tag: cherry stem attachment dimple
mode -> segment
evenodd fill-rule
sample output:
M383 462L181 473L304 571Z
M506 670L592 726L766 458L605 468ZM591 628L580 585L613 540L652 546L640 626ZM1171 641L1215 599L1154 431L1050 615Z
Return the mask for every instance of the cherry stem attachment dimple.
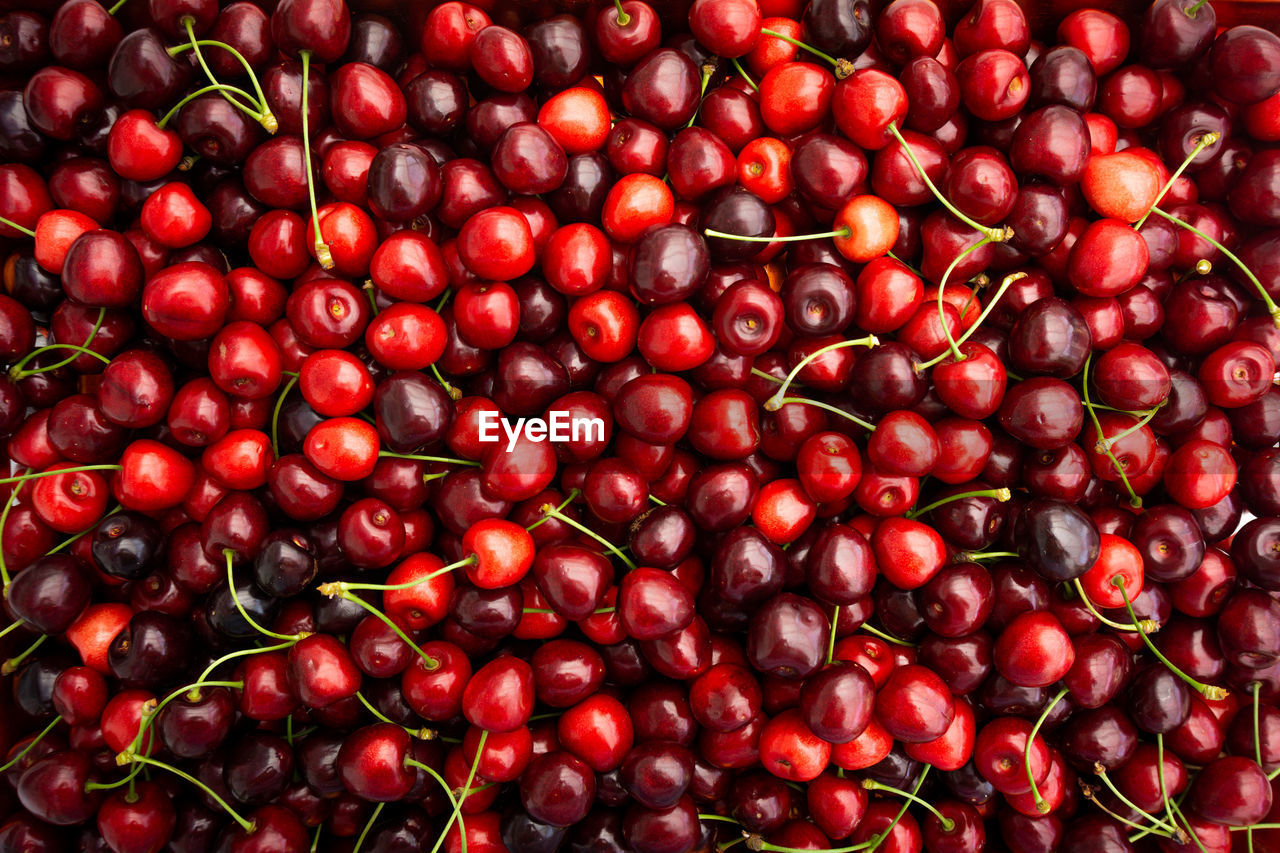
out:
M951 832L954 828L954 821L946 817L931 804L914 794L876 781L870 778L864 778L861 784L864 789L871 791L878 791L902 797L908 801L921 806L938 818L945 832Z
M1154 644L1144 631L1137 632L1149 650L1155 656L1176 675L1207 699L1217 701L1225 698L1227 693L1223 688L1213 685L1205 684L1191 677L1172 663ZM1124 605L1135 625L1138 621L1129 596L1123 576L1118 575L1111 580L1112 585L1118 588L1124 601Z
M911 510L906 514L906 518L913 519L922 516L933 510L950 503L967 498L984 497L993 498L1003 503L1012 499L1012 491L1008 488L996 488L958 493L937 500L923 507Z
M1240 259L1217 240L1206 234L1200 229L1158 208L1152 208L1151 212L1155 213L1168 221L1193 233L1213 246L1242 271L1254 286L1265 304L1268 314L1273 318L1273 322L1280 328L1280 308L1250 268L1246 265Z
M614 0L615 7L617 11L617 15L616 22L619 27L628 27L631 21L631 15L629 14L623 9L622 0Z
M637 567L634 561L630 558L620 549L606 538L574 519L565 514L557 507L549 503L544 505L539 509L545 517L555 518L602 544L632 570Z
M962 212L948 199L943 195L930 178L917 158L913 150L894 123L890 123L886 128L900 145L917 173L935 198L955 217L983 235L991 242L1005 242L1013 236L1011 229L984 226Z
M879 340L874 334L862 338L846 340L828 345L808 354L793 367L782 382L777 392L765 402L764 407L767 411L777 411L784 403L782 402L790 385L807 365L818 358L830 352L854 346L862 346L873 347L879 344Z

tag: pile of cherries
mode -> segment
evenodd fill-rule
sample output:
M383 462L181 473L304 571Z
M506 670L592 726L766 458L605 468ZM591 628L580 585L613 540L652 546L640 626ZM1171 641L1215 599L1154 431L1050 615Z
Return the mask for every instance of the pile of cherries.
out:
M638 0L357 3L340 0L34 0L0 15L0 425L9 464L1 480L0 851L552 853L1102 851L1280 851L1280 306L1280 36L1253 25L1222 29L1208 0L1156 0L1132 16L1082 8L1033 33L1015 0Z

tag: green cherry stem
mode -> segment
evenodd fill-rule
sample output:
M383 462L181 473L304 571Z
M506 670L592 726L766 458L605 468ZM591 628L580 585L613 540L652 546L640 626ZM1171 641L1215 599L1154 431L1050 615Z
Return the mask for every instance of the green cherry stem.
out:
M849 413L835 406L811 398L803 397L789 396L780 398L770 398L770 402L778 401L779 407L788 404L797 404L814 406L851 421L869 432L873 432L876 428L874 424Z
M1159 788L1162 800L1165 804L1169 824L1178 825L1173 812L1166 782L1164 766L1164 753L1163 734L1157 733L1156 737L1157 753L1157 772Z
M1003 503L1011 500L1012 494L1010 488L998 488L972 491L955 494L935 501L925 506L911 510L905 516L910 519L918 518L940 507L958 500L976 497L988 497L993 498Z
M1089 612L1102 624L1115 630L1131 632L1154 633L1159 629L1159 624L1154 620L1141 620L1134 624L1126 624L1109 619L1099 612L1087 595L1080 581L1077 577L1072 582L1081 601Z
M1031 750L1039 731L1051 712L1066 695L1070 692L1064 688L1058 692L1046 706L1036 721L1026 741L1023 756L1024 767L1030 786L1036 808L1041 814L1047 814L1051 809L1050 804L1042 798L1037 786L1031 766Z
M1263 764L1262 749L1260 734L1260 696L1261 682L1255 681L1252 685L1252 720L1255 745L1255 759L1260 768Z
M434 778L443 790L450 803L460 815L461 809L461 805L457 798L445 779L433 768L422 762L406 757L404 761L404 766L411 767L424 771ZM465 828L465 824L461 816L459 816L458 821L463 830L460 834L462 839L461 844L462 853L466 853L467 846ZM433 851L438 849L439 845L447 835L447 829L441 831L436 847Z
M0 225L5 225L24 234L29 237L34 239L36 235L35 231L18 224L10 219L0 216Z
M889 132L902 147L908 159L933 196L955 217L983 235L991 242L1004 242L1010 239L1014 233L1008 228L995 228L982 225L963 213L941 193L923 168L910 145L901 134L895 123L890 123L887 128Z
M0 637L5 636L14 631L20 628L26 624L25 620L18 619L0 631Z
M900 639L865 622L860 629L889 643L900 646L910 648L916 647L916 644Z
M1137 432L1153 418L1167 401L1167 399L1149 410L1130 414L1140 418L1137 422L1114 435L1099 438L1095 445L1099 452L1104 452L1113 448L1118 442L1132 434Z
M263 647L243 649L228 653L209 664L201 674L196 683L208 683L204 681L221 665L234 659L265 653L285 650L296 644L297 640L290 641Z
M398 453L385 450L380 450L378 456L384 457L422 461L473 467L481 467L481 463L476 461L447 457L443 457L428 455Z
M477 773L478 765L483 753L488 734L488 730L482 730L474 758L470 767L466 781L460 796L455 800L453 810L433 848L431 853L437 853L449 830L455 821L460 821L462 807L466 799L472 792L472 785Z
M8 589L10 585L11 579L7 569L3 545L3 533L6 522L12 508L16 503L20 492L27 482L26 478L32 474L32 468L25 468L23 478L19 480L17 485L6 499L3 510L0 510L0 594L7 597Z
M73 354L59 362L29 371L24 370L26 364L43 352L53 347L78 349L83 352L101 360L105 363L111 363L109 359L99 353L86 349L97 335L105 318L106 308L100 308L97 318L87 337L79 347L69 344L52 344L32 350L9 369L10 378L17 382L29 376L57 370L70 364L76 359L78 353Z
M311 50L301 50L299 54L302 66L301 113L302 132L304 147L304 163L314 234L313 243L316 256L322 267L327 270L334 268L335 264L330 250L321 233L313 178L308 116L309 104L308 94L311 56Z
M24 483L28 480L32 480L52 476L64 475L92 471L120 471L122 466L113 464L97 464L93 465L76 466L68 468L25 474L0 479L0 485L16 483Z
M1092 403L1089 388L1090 367L1093 353L1092 349L1087 357L1082 373L1082 381L1083 403L1093 425L1097 435L1102 436L1103 432L1095 410ZM1119 475L1121 482L1130 497L1130 504L1136 509L1142 507L1142 500L1135 492L1122 466L1109 445L1105 445L1097 448L1108 458Z
M1207 699L1214 700L1220 700L1225 698L1227 693L1223 688L1213 685L1205 684L1191 677L1176 666L1154 645L1145 632L1139 630L1138 633L1150 652L1156 657L1176 675ZM1139 624L1126 588L1125 579L1118 575L1112 579L1112 584L1120 590L1126 609L1135 625Z
M706 92L711 76L715 73L717 66L717 58L713 57L702 64L701 71L700 94L698 105L695 108L694 112L685 126L687 128L692 127L698 118L703 97L705 97Z
M706 236L745 242L770 243L783 242L798 242L817 239L840 237L847 238L851 236L851 229L846 228L810 234L762 237L732 234L712 229L704 229L703 232Z
M351 590L394 591L408 589L421 585L439 576L476 563L479 559L473 554L464 559L445 566L417 579L397 584L380 584L366 583L332 582L321 584L317 589L321 594L332 597L339 596L343 593Z
M260 114L257 119L270 134L275 134L279 128L278 121L272 112L256 74L252 66L238 49L231 45L221 41L196 39L193 29L191 17L186 17L184 23L190 40L189 43L211 82L218 83L206 65L200 51L200 46L217 47L228 52L241 64L250 80L256 94L256 99L244 92L245 99L253 100L259 108Z
M622 0L613 0L617 11L616 22L618 26L624 28L630 25L631 20L631 16L623 9Z
M602 544L632 570L637 567L633 560L627 556L624 552L606 538L565 514L557 507L547 502L540 509L544 517L555 518Z
M6 660L0 666L0 675L8 675L12 673L21 665L23 661L37 650L48 639L48 635L41 635L29 646L17 655Z
M1189 836L1202 853L1210 853L1204 845L1177 803L1171 800L1169 804L1185 828L1184 837ZM1230 830L1241 829L1247 829L1244 827L1231 827ZM1261 825L1247 828L1251 830Z
M12 758L3 764L0 764L0 773L3 773L19 762L53 730L62 720L61 715L58 715L25 747L17 754Z
M880 833L876 835L867 849L873 851L879 847L905 815L910 803L909 799L903 803L899 811L891 823ZM926 763L912 791L912 796L918 796L926 778L933 766Z
M577 488L573 488L565 499L555 508L557 513L562 513L564 509L578 497L582 493ZM526 527L526 530L531 532L539 526L555 516L549 513L543 513L539 518Z
M1258 292L1275 324L1280 328L1280 308L1250 268L1237 256L1218 241L1206 234L1198 228L1158 208L1153 208L1152 212L1176 225L1195 234L1216 248L1243 272Z
M290 392L299 380L297 374L289 379L278 396L273 409L271 421L271 437L272 447L275 458L279 458L278 426L280 413L284 402Z
M964 344L978 329L994 309L1000 299L1012 284L1028 276L1026 272L1014 272L1004 278L994 294L973 324L960 335L954 342L956 348L949 347L946 351L920 365L917 370L922 372L936 365L950 356L962 361L964 357L957 348ZM967 305L965 311L961 313L961 318L969 310ZM941 287L938 294L941 300Z
M238 87L220 83L210 69L204 57L199 44L195 37L190 16L185 16L183 20L197 63L204 72L211 84L222 87L221 94L231 104L261 123L263 103L256 100L246 91ZM252 106L243 102L241 98L247 101L254 102Z
M386 804L385 802L379 802L374 809L356 841L355 845L353 849L353 853L359 853L365 840Z
M1167 832L1175 833L1179 831L1176 824L1167 823L1138 807L1117 788L1110 778L1104 766L1100 764L1095 764L1094 772L1112 794L1123 804L1152 823L1151 824Z
M981 562L986 560L1005 559L1014 559L1021 558L1022 555L1016 552L1008 551L990 551L988 552L964 552L962 555L964 561L977 562Z
M957 255L947 268L939 284L936 297L940 325L947 342L949 352L955 360L960 361L965 358L960 351L958 342L953 336L950 325L946 320L944 305L944 292L952 273L957 266L965 257L986 245L993 242L989 236L984 236Z
M837 629L839 622L839 617L841 609L840 605L835 605L833 609L830 626L826 661L827 665L833 663L835 650Z
M116 760L118 764L128 764L141 746L143 739L163 708L176 698L185 694L193 701L198 700L201 687L226 687L236 689L243 689L244 681L205 681L201 680L170 692L161 701L150 700L142 705L138 731L126 749L117 754Z
M746 82L754 91L758 92L760 87L752 78L743 67L736 57L730 59L731 63Z
M1220 138L1220 132L1210 132L1200 136L1193 148L1179 166L1170 176L1158 193L1155 200L1147 212L1132 226L1136 230L1140 229L1152 212L1156 212L1157 207L1190 164L1204 149L1216 143Z
M343 592L337 596L350 601L356 604L381 620L424 661L427 670L436 670L440 665L439 661L429 655L416 643L392 620L384 613L358 596Z
M802 49L824 60L834 68L837 81L846 78L855 70L852 64L847 60L839 60L824 52L804 42L782 33L771 29L762 27L760 31L762 35L775 38Z
M240 600L235 586L233 565L234 553L230 548L225 548L223 552L226 564L226 572L230 595L240 616L255 630L262 635L279 640L294 642L303 639L305 635L286 635L264 628L249 614Z
M257 826L243 817L220 796L207 785L184 771L163 762L143 756L131 756L131 762L160 769L167 770L199 788L223 808L231 818L237 822L246 833L253 833Z
M951 832L954 828L954 821L946 817L931 804L914 794L876 781L870 778L866 778L861 782L863 788L870 791L878 791L902 797L910 802L921 806L938 818L941 823L944 832Z
M1081 780L1080 785L1082 796L1103 812L1122 824L1149 834L1154 834L1163 837L1172 837L1172 831L1160 821L1158 827L1145 826L1122 816L1110 809L1098 799L1094 787ZM1144 815L1147 813L1134 809Z
M860 346L873 347L879 344L879 339L873 334L866 337L841 341L821 348L807 355L796 364L789 372L776 393L765 402L764 407L767 411L776 411L784 405L783 400L790 385L805 366L826 353L849 347Z

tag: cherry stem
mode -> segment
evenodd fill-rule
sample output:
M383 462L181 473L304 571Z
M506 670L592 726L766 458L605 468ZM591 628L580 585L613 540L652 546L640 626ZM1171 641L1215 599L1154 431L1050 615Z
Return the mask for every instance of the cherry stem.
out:
M580 489L572 488L568 496L555 508L557 513L563 512L566 507L581 494ZM531 532L539 526L549 520L554 515L545 513L542 516L526 527L527 531Z
M938 309L939 323L947 341L950 354L958 361L962 361L964 357L960 350L957 342L947 321L944 308L944 294L947 283L956 266L966 257L983 246L993 242L989 236L985 236L974 243L961 252L948 266L939 284L936 297Z
M729 60L737 71L754 91L758 92L760 87L752 78L743 67L736 57Z
M435 377L445 390L453 401L457 401L461 399L462 395L461 391L446 380L436 365L432 364L430 368Z
M188 104L195 99L211 92L221 92L227 100L258 121L262 120L260 115L250 110L246 110L229 97L228 91L248 95L243 90L220 83L215 83L195 90L183 98L163 115L156 123L157 128L164 129L171 120Z
M386 804L385 802L379 802L375 807L354 845L353 853L359 853L365 840Z
M876 781L870 778L864 778L861 783L863 788L870 791L878 791L903 797L909 802L918 804L938 818L945 832L951 832L954 828L954 821L946 817L931 804L912 793Z
M1152 823L1156 827L1175 834L1180 831L1175 824L1171 825L1141 809L1122 793L1110 779L1104 766L1100 764L1095 764L1094 769L1095 774L1099 777L1110 792L1123 804ZM1146 827L1136 826L1135 828L1141 829Z
M0 631L0 637L4 637L15 630L22 627L27 624L24 620L20 619L12 623Z
M990 497L1004 503L1012 499L1012 491L1008 488L978 490L960 493L939 499L921 508L911 510L906 514L906 518L913 519L922 516L935 509L958 500L976 497Z
M667 506L668 504L664 501L651 494L647 496L651 502L658 506Z
M221 93L226 100L241 111L261 122L263 117L264 101L257 101L246 91L235 86L221 83L212 72L207 63L200 48L200 44L195 37L190 16L184 16L183 23L188 34L189 42L199 65L211 83L216 86L222 86ZM240 95L246 100L254 102L255 109L232 95Z
M776 38L787 43L807 51L824 60L834 67L838 68L840 64L838 60L826 53L806 43L785 34L769 28L761 28L761 34L770 37Z
M12 758L3 764L0 764L0 773L3 773L19 762L53 730L63 719L59 714L37 735L33 738L31 742Z
M622 0L614 0L614 2L617 12L616 24L620 27L628 27L631 21L631 16L623 9Z
M343 592L338 596L356 604L381 620L403 641L421 657L429 671L437 669L440 665L439 661L431 657L400 628L393 620L380 610L357 596Z
M698 105L696 106L693 114L685 126L687 128L692 127L698 118L703 96L704 97L711 77L716 70L717 64L714 57L702 65L701 70L700 96Z
M476 776L479 762L482 756L488 734L488 730L482 730L473 761L472 761L465 784L460 796L454 803L453 811L430 853L437 853L454 822L460 820L462 807L466 799L472 792L472 784Z
M296 644L296 639L281 643L264 647L241 649L227 654L210 663L201 674L197 683L202 683L219 667L230 660L262 653L285 650Z
M1102 428L1091 400L1089 389L1089 383L1090 367L1093 353L1092 349L1086 359L1082 375L1082 381L1083 403L1093 424L1097 435L1102 436ZM1123 467L1109 446L1101 446L1100 450L1110 460L1130 498L1130 505L1137 509L1142 507L1142 499L1137 495L1128 479Z
M73 467L26 474L0 479L0 485L15 483L22 483L28 480L60 475L94 471L120 471L122 466L113 464L97 464Z
M965 561L976 562L980 562L984 560L1003 559L1013 559L1022 557L1020 553L1009 551L992 551L988 552L965 552L961 555Z
M467 843L465 829L465 823L461 815L461 804L455 796L447 781L433 768L426 764L406 756L403 764L407 767L412 767L422 770L434 778L444 791L446 796L458 815L457 819L460 826L461 846L462 853L467 853ZM437 845L447 836L447 828L440 833Z
M1186 831L1182 833L1183 837L1190 837L1202 853L1210 853L1202 842L1176 802L1170 800L1169 805L1181 821ZM1236 829L1233 826L1228 829ZM1248 829L1252 830L1253 826Z
M874 335L869 335L863 338L847 340L828 345L808 354L793 367L782 382L778 390L764 405L765 411L776 411L784 404L783 399L790 385L805 366L826 353L854 346L862 346L873 347L879 344L879 339Z
M783 383L783 380L778 378L755 367L751 367L751 374L779 385Z
M894 819L881 833L877 834L867 849L873 851L877 849L889 835L905 814L910 804L909 800L904 802ZM926 763L911 793L913 797L917 796L932 766Z
M29 371L24 370L25 365L40 353L53 348L75 349L93 356L101 360L105 363L110 363L110 359L96 352L86 349L98 333L105 318L106 307L99 308L99 314L90 332L81 345L77 346L69 344L51 344L34 349L11 367L9 373L12 380L17 382L29 376L57 370L70 364L76 359L78 355L74 354L55 364L45 366Z
M1147 633L1153 633L1159 630L1159 623L1152 619L1142 620L1135 624L1125 624L1109 619L1099 612L1087 595L1079 578L1075 578L1072 582L1082 602L1088 611L1102 624L1119 631Z
M417 579L397 584L386 584L333 582L320 585L317 589L322 594L329 596L336 596L347 590L394 591L413 588L429 581L437 577L463 567L476 564L478 560L477 556L473 554L464 559L445 566Z
M471 460L415 454L404 454L383 450L377 455L384 457L422 461L473 467L481 467L481 463Z
M849 238L852 234L851 229L847 227L825 232L802 235L796 235L761 237L731 234L713 229L704 229L703 233L707 236L746 242L770 243L781 242L796 242L834 237Z
M832 613L827 652L826 663L831 664L834 660L834 653L838 623L841 609L840 605L835 605Z
M1139 413L1127 413L1134 415L1141 415L1137 422L1114 435L1099 438L1095 446L1101 452L1113 448L1116 443L1132 434L1136 433L1156 415L1161 407L1167 402L1167 398L1163 402L1152 408Z
M194 50L201 65L212 83L218 83L206 65L200 51L201 46L220 48L228 52L241 64L250 80L257 96L256 99L243 90L239 90L247 99L255 101L261 112L256 118L270 134L275 134L279 128L279 124L272 112L256 74L252 66L238 49L227 43L215 40L199 40L195 37L190 16L186 16L183 21L190 39L189 46ZM186 49L189 45L182 45L177 49L170 50L170 55L174 55L182 49Z
M141 747L144 736L157 718L161 710L177 697L186 694L191 701L198 701L200 688L207 687L226 687L236 689L243 689L244 681L207 681L201 680L175 690L171 692L158 702L151 700L143 704L140 716L139 730L126 749L117 754L116 762L122 765L130 763L137 750Z
M738 821L730 817L713 814L704 814L700 813L696 816L698 820L706 820L731 823L735 825L739 825Z
M1263 764L1262 753L1262 746L1260 736L1260 696L1261 682L1256 681L1252 683L1253 704L1252 702L1253 722L1253 729L1255 744L1255 759L1260 768Z
M780 405L791 404L811 405L835 414L848 420L871 432L875 430L875 425L835 406L809 398L801 397L785 397L778 400ZM770 398L771 403L777 398Z
M357 691L355 695L362 705L377 719L383 723L393 725L404 730L413 737L424 740L429 740L434 733L429 728L412 729L395 722L373 705L361 692Z
M888 131L902 147L908 159L933 196L955 217L987 237L990 242L1005 242L1013 236L1012 228L994 228L982 225L961 211L941 193L923 168L910 145L893 122L886 127Z
M593 539L606 547L632 570L637 568L636 564L620 549L606 538L577 521L566 515L557 507L547 502L539 509L546 517L555 518Z
M187 773L171 765L148 757L135 755L130 758L131 763L141 764L167 770L199 788L226 811L228 815L238 823L246 833L253 833L256 829L255 823L248 821L240 815L218 794L203 782Z
M1176 675L1207 699L1217 701L1225 698L1227 693L1223 688L1213 685L1207 685L1191 677L1176 666L1154 645L1145 632L1139 630L1139 635L1149 650ZM1125 606L1135 626L1139 624L1126 588L1125 579L1118 575L1110 582L1120 590Z
M273 410L271 422L271 437L272 447L275 458L279 458L280 454L279 451L278 428L279 416L284 402L289 393L298 382L298 376L295 375L287 382L278 396L275 404Z
M48 639L48 635L41 635L29 646L19 654L6 660L0 667L0 676L12 674L21 664L24 660L32 654Z
M1031 750L1039 731L1051 712L1069 692L1065 687L1057 693L1040 714L1027 738L1023 756L1025 770L1030 786L1036 808L1041 814L1046 814L1051 810L1051 806L1042 798L1038 789L1031 766Z
M1244 273L1257 290L1274 322L1280 329L1280 308L1270 295L1254 273L1233 253L1218 241L1191 224L1175 217L1158 208L1151 208L1153 212L1172 223L1189 231L1203 239L1217 249Z
M889 643L909 648L915 648L916 644L900 639L865 622L861 627L861 629Z
M35 238L35 231L32 230L18 224L10 219L0 216L0 224L5 225L26 235L31 238Z
M994 309L999 300L1013 283L1027 277L1027 272L1014 272L1004 278L994 294L973 324L963 332L961 336L954 341L954 347L950 347L945 351L934 358L922 364L916 369L921 372L930 368L944 360L950 355L958 360L964 360L965 356L959 352L958 347L964 344L978 329ZM960 314L962 319L970 306L966 305L965 311ZM941 288L939 288L939 300L941 300ZM947 329L944 322L943 328ZM969 304L972 304L972 296Z
M1080 785L1082 795L1098 809L1117 821L1132 828L1141 830L1145 833L1158 835L1162 837L1173 837L1168 827L1162 822L1157 821L1159 827L1145 826L1128 819L1116 813L1101 802L1096 795L1094 787L1081 780ZM1151 817L1140 810L1134 809L1141 814Z
M1160 732L1156 735L1157 755L1157 772L1159 788L1162 800L1165 804L1169 824L1177 826L1177 822L1171 807L1171 801L1169 796L1165 777L1164 762L1164 751L1163 736Z
M18 495L25 484L27 479L22 479L6 499L4 507L0 514L0 594L6 598L11 581L7 568L3 545L3 535L6 522L12 508L16 504ZM24 476L31 476L32 468L25 468Z
M1156 212L1157 207L1178 179L1189 166L1192 161L1206 148L1218 142L1221 137L1219 132L1210 132L1200 136L1195 145L1179 166L1171 175L1157 195L1155 200L1147 211L1133 226L1135 230L1140 229L1152 212Z
M108 14L114 16L129 0L119 0L108 9Z
M243 619L256 631L265 636L280 640L294 642L303 639L305 635L286 635L262 627L247 611L241 602L235 585L234 576L233 560L235 555L233 550L226 547L223 551L226 563L227 579L230 594L237 609Z
M313 178L309 131L309 101L308 94L311 51L302 49L299 54L302 65L301 116L304 151L304 165L314 232L314 249L319 262L325 270L333 269L335 265L331 252L321 233Z

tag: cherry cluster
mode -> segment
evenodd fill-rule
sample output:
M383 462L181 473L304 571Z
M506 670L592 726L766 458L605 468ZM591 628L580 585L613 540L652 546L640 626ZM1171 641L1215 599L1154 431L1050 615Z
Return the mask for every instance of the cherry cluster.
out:
M1015 0L620 0L393 4L336 0L33 0L0 16L1 427L8 461L0 510L1 673L11 697L0 717L0 852L727 853L1212 852L1280 850L1280 306L1280 35L1253 25L1221 27L1208 0L1156 0L1132 16L1081 8L1035 32Z

